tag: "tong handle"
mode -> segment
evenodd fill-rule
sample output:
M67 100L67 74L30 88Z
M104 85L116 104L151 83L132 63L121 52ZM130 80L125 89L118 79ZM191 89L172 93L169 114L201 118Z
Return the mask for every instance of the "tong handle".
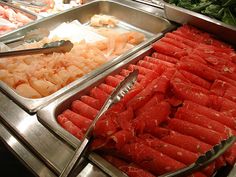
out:
M92 134L94 127L96 123L103 114L114 104L121 100L129 91L133 86L137 78L138 72L139 71L135 70L131 73L119 84L108 98L99 112L93 121L86 133L85 136L80 145L76 148L75 153L71 160L61 174L60 177L65 177L69 175L70 175L71 171L73 171L74 167L76 164L82 157L87 148L91 138L92 138Z
M61 53L69 52L73 46L73 44L69 41L63 41L63 40L61 41L53 42L46 44L41 48L37 48L21 50L11 51L5 52L1 52L0 54L0 58L7 57L23 56L25 55L42 54L49 54L54 52ZM58 43L58 46L54 45L57 43Z
M91 130L92 130L95 125L96 121L95 123L94 120L90 126L89 130L86 132L85 136L80 145L76 148L75 153L71 160L61 174L60 177L65 177L69 176L69 175L73 169L75 165L81 159L89 144L91 137L92 131L88 131ZM102 109L99 112L95 119L99 119L103 114L112 104L112 102L111 101L107 101L108 103L104 105Z

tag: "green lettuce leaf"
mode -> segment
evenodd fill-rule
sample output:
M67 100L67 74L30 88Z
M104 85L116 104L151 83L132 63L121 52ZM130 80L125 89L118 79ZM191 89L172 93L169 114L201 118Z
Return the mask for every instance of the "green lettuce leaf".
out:
M236 18L231 12L229 8L225 8L224 11L223 18L222 16L222 21L227 24L229 24L235 26L236 26Z

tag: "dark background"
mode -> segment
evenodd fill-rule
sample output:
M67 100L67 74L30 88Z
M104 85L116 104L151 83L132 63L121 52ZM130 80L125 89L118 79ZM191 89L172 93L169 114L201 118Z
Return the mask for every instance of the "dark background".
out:
M22 164L21 163L6 147L3 143L4 142L0 141L0 176L3 177L34 177L34 175Z

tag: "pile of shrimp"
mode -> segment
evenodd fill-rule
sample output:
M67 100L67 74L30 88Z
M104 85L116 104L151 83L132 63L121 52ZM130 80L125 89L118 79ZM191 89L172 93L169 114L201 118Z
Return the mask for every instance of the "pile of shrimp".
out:
M129 32L118 34L113 34L109 31L104 32L100 31L103 35L107 36L107 39L94 43L87 43L83 41L75 43L71 51L67 53L56 53L45 55L44 54L30 55L8 58L2 58L0 61L0 80L15 90L20 95L27 98L41 98L52 94L58 90L95 69L109 60L125 52L137 44L138 44L144 40L144 35L136 32ZM45 43L50 42L57 39L50 39L46 38L42 40L43 41L22 45L18 49L32 48L41 47Z

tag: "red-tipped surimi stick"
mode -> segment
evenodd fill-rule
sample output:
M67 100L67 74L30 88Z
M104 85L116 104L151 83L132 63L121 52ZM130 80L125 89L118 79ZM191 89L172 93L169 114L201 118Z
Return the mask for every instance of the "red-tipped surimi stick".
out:
M131 160L138 164L140 166L151 172L156 175L160 175L171 171L176 171L176 170L184 167L185 165L157 151L142 143L132 143L124 145L121 149L117 150L122 154L123 157L127 158L127 160Z
M82 116L68 109L66 110L61 114L64 116L70 120L70 121L84 132L86 132L88 128L92 122L92 120Z
M154 58L156 58L163 61L169 62L175 64L178 62L178 59L175 58L170 56L155 52L152 54L153 59Z
M81 115L87 117L85 118L94 119L98 112L98 110L97 110L82 102L83 101L75 100L77 101L73 101L71 107L73 111Z
M59 115L57 118L57 120L61 126L73 135L77 137L77 138L81 140L84 136L84 135L81 129L80 129L76 126L68 119L64 116L63 115Z
M99 109L103 106L102 105L98 99L85 95L81 97L80 100L86 104L98 110L101 110Z

